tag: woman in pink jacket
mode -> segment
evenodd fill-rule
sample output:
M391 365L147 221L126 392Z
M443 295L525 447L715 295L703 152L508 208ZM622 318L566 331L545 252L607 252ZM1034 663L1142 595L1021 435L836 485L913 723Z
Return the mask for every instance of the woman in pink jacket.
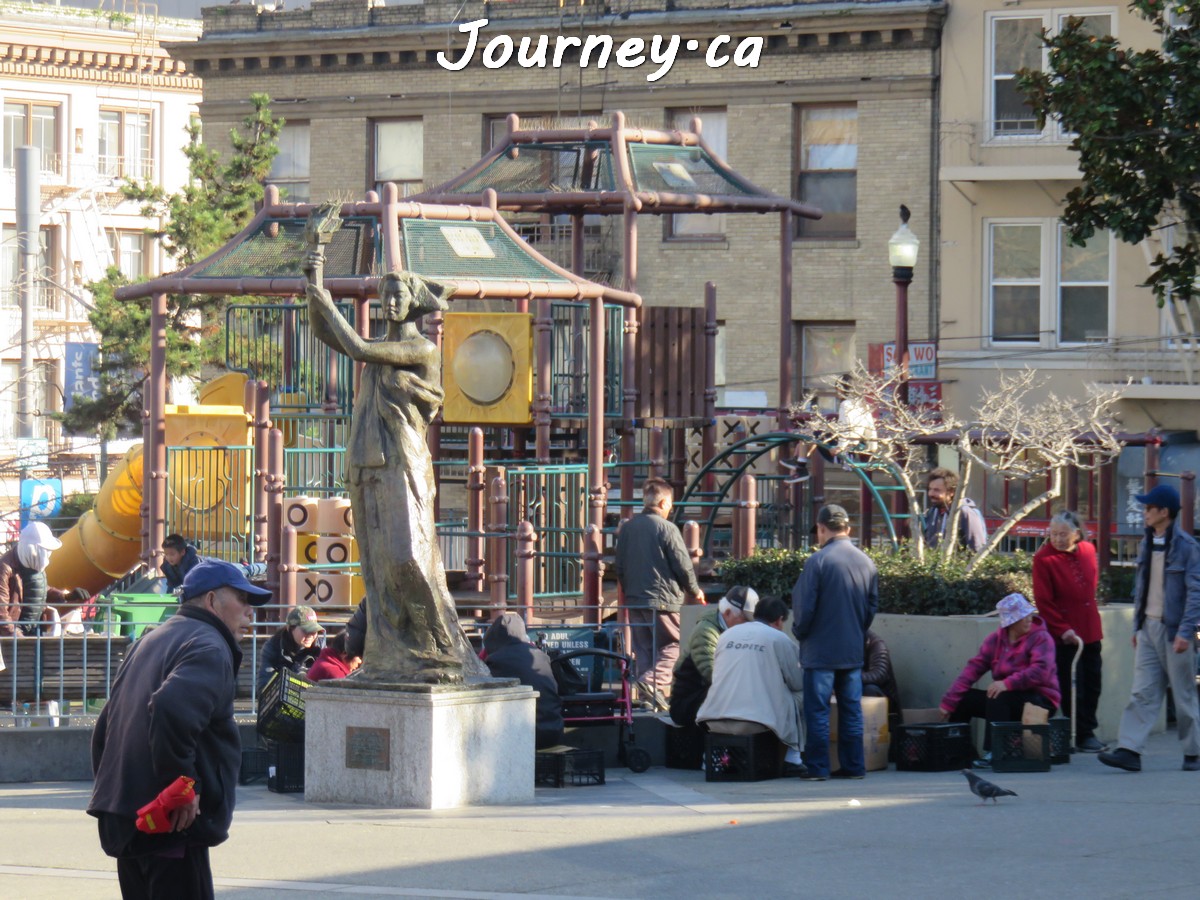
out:
M940 703L942 721L967 722L976 717L985 718L989 727L985 730L984 755L974 764L982 769L990 766L991 722L1021 721L1025 703L1032 703L1053 713L1061 699L1057 678L1054 642L1033 605L1021 594L1014 592L997 603L1001 627L987 637L976 654L966 665ZM993 680L986 690L971 687L981 676L990 672Z

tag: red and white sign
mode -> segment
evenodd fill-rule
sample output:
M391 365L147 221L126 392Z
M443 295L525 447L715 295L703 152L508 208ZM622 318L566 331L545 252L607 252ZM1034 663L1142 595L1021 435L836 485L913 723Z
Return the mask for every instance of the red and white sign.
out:
M937 344L933 342L909 342L909 380L933 381L937 376ZM897 363L895 342L886 342L884 346L883 366L885 371L890 370Z

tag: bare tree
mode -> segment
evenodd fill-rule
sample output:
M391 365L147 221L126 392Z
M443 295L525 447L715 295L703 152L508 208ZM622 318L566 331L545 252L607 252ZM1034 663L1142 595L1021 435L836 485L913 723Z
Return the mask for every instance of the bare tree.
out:
M1069 467L1090 471L1120 453L1121 444L1114 435L1113 409L1119 395L1089 385L1083 399L1061 398L1046 389L1047 381L1031 370L1001 375L995 389L986 392L966 422L947 411L900 403L895 375L874 375L859 365L842 383L842 408L869 408L874 414L874 432L864 429L861 416L843 415L828 420L812 415L814 397L810 392L792 410L793 420L814 442L838 450L847 466L889 473L902 488L914 515L923 513L916 487L926 468L924 454L913 450L917 439L940 437L956 447L959 457L959 484L967 485L976 466L1010 480L1046 479L1046 489L1013 512L968 563L970 572L997 548L1014 526L1043 504L1062 496L1063 474ZM914 527L912 549L919 560L925 556L923 529ZM946 561L959 549L957 540L946 539L938 547L939 556ZM957 523L966 489L957 491L947 521Z

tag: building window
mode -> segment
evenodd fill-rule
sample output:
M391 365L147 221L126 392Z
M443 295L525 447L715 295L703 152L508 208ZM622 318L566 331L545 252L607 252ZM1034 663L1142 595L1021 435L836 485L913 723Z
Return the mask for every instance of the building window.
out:
M381 121L374 124L374 170L373 187L382 196L383 185L389 182L396 182L401 198L419 193L424 189L423 174L423 121L419 119L395 121Z
M20 308L20 259L18 233L15 225L4 225L0 239L0 308ZM57 309L58 291L54 283L54 233L52 228L44 227L39 230L40 242L38 268L34 275L34 308L41 310Z
M989 224L989 287L991 318L991 340L996 343L1073 345L1109 337L1111 290L1111 239L1107 232L1098 233L1082 247L1070 245L1065 228L1054 219L1031 222L997 223Z
M856 234L858 119L856 105L802 107L798 110L797 173L795 199L823 210L824 216L821 220L798 219L797 233L800 237L822 239L854 239Z
M991 87L990 105L991 137L1015 136L1040 137L1047 133L1058 138L1066 138L1056 124L1048 123L1046 132L1038 128L1036 115L1017 86L1017 73L1022 69L1043 70L1046 60L1042 39L1043 30L1056 34L1073 17L1082 19L1084 33L1097 37L1113 34L1113 16L1111 12L1086 10L1047 10L1038 14L996 15L991 18L990 55Z
M148 250L149 238L144 232L135 230L111 230L108 235L114 263L125 277L132 281L137 281L149 274L147 266L149 255Z
M57 104L50 104L11 100L4 103L3 165L7 170L15 168L15 148L22 146L34 146L40 150L41 172L51 174L61 174L61 157L58 126L59 108Z
M800 349L800 363L797 373L797 390L795 395L798 400L810 392L816 394L818 406L823 412L837 412L837 398L834 380L839 376L853 371L856 360L856 329L854 323L802 323L797 323L797 344Z
M20 362L16 361L2 361L0 365L0 440L15 440L18 436ZM55 361L34 361L33 384L31 395L33 409L44 413L58 411L57 365ZM32 416L33 438L49 439L52 435L54 422L45 414Z
M100 113L98 153L97 166L100 175L114 178L125 177L140 180L152 178L151 119L150 114L123 110L102 109Z
M670 112L669 127L681 131L690 131L692 117L699 116L702 121L702 136L705 143L723 162L727 157L727 114L725 109L675 110ZM666 238L676 240L723 240L725 233L725 214L717 213L712 215L696 214L674 214L666 217Z
M310 172L310 127L308 123L291 123L283 125L278 138L278 151L266 182L279 188L283 198L290 202L303 203L311 200Z

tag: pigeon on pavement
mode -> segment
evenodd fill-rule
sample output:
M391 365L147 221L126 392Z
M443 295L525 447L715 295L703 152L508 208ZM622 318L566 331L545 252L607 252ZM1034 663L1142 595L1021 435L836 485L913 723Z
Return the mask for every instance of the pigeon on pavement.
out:
M1001 796L1018 796L1014 791L1000 787L982 778L969 769L962 769L962 774L966 776L971 791L985 803L987 799L992 799L994 803L998 802L997 798Z

